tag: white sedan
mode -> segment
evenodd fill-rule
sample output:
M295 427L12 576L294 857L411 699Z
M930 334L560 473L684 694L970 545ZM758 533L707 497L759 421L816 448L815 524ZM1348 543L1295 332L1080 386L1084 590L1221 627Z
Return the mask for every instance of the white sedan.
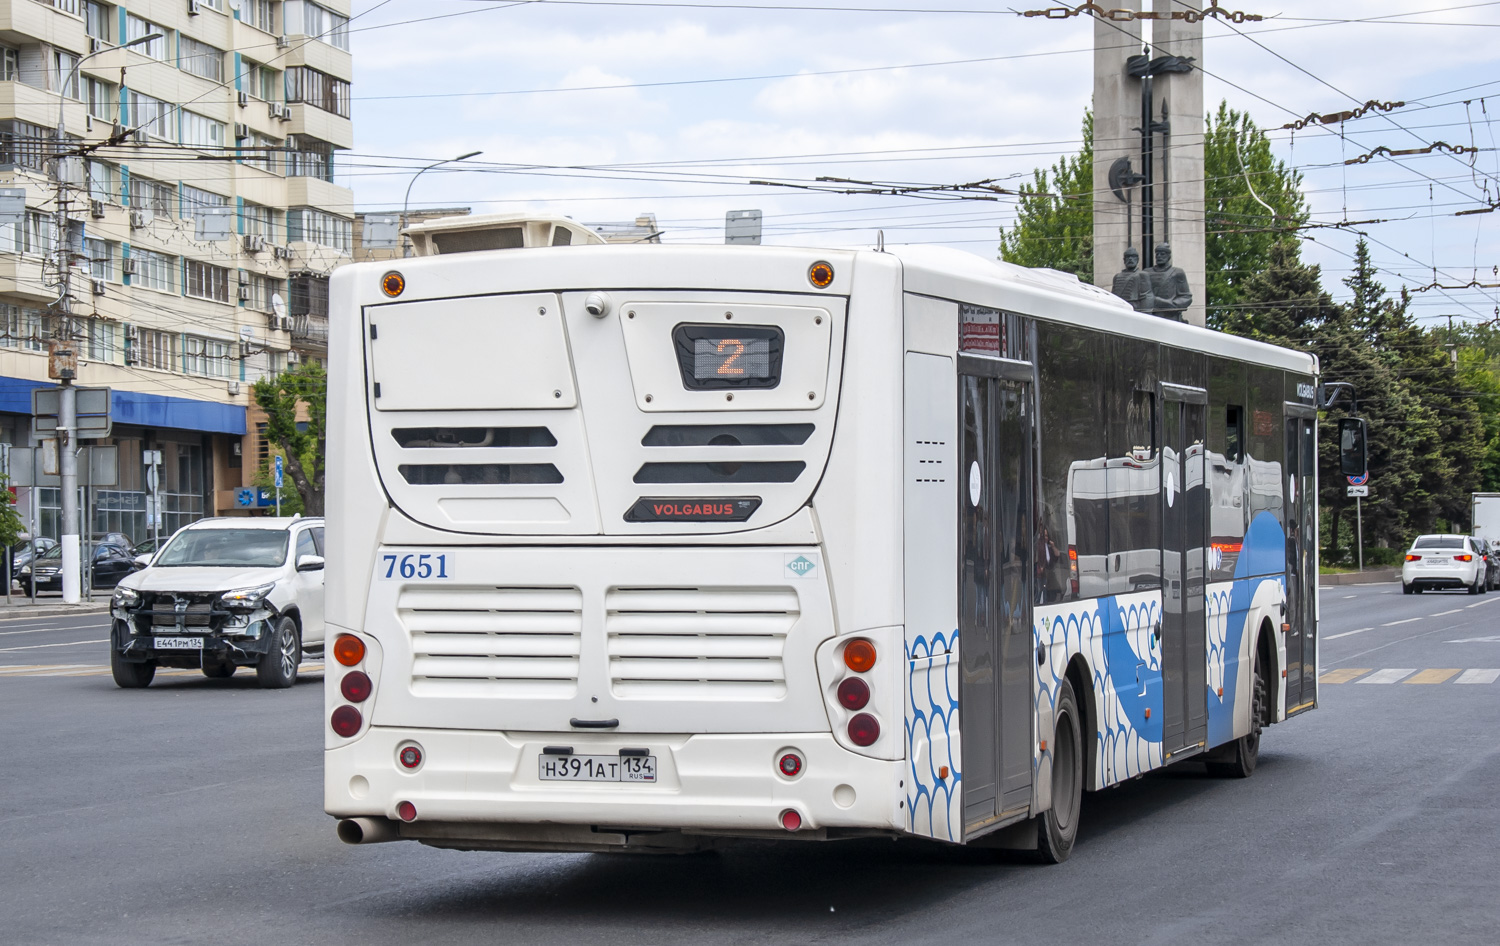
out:
M1402 571L1402 589L1405 594L1419 593L1428 589L1451 588L1465 588L1471 594L1480 594L1486 590L1486 563L1474 540L1467 536L1452 534L1420 535L1405 555Z

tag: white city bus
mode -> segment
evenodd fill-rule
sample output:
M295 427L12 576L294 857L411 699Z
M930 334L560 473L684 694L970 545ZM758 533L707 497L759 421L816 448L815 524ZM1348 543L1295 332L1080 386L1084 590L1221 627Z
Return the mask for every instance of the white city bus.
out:
M1183 759L1238 777L1254 769L1261 729L1316 706L1316 362L1308 355L1148 316L1076 278L928 247L857 252L760 246L588 245L587 232L560 218L526 222L524 234L487 239L478 220L458 239L423 238L420 258L346 266L333 275L330 350L327 620L334 644L326 680L326 808L349 843L410 839L449 849L683 852L746 837L814 839L905 835L1069 855L1083 795ZM1084 503L1088 548L1077 547Z

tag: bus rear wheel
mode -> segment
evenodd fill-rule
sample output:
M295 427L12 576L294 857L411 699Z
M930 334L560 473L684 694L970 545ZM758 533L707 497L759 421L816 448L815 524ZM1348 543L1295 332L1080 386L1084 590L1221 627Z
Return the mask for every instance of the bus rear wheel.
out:
M1060 864L1070 856L1076 838L1083 791L1084 766L1080 717L1076 700L1071 684L1065 679L1060 685L1054 716L1055 728L1052 746L1051 808L1040 816L1038 827L1038 855L1044 863Z
M1268 702L1268 689L1263 673L1262 660L1258 653L1255 661L1252 689L1250 732L1236 740L1227 759L1209 761L1205 763L1209 775L1228 778L1248 778L1256 768L1266 706Z

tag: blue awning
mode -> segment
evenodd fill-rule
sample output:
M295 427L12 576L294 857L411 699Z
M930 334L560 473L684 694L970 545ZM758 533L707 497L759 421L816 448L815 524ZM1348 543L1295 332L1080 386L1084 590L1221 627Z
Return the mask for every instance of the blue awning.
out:
M137 392L113 388L111 399L112 423L244 436L247 431L246 408L235 405ZM0 376L0 411L30 415L32 389L56 386L51 382L41 382Z

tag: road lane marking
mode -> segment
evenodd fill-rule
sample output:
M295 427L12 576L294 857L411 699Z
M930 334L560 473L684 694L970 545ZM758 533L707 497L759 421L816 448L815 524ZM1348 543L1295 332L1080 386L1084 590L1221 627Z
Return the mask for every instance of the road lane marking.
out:
M1332 684L1339 684L1348 682L1364 674L1369 673L1371 668L1344 668L1323 674L1319 679L1319 683Z
M1362 628L1327 636L1322 639L1325 641L1329 641L1365 632L1374 629L1373 628Z
M1379 625L1382 627L1390 627L1422 620L1422 617L1411 618L1389 622Z
M1463 609L1459 608L1456 608L1445 611L1437 613L1431 616L1445 616L1459 613Z
M1351 599L1357 597L1356 595L1346 595L1342 596L1344 600Z
M1481 601L1465 606L1467 608L1472 608L1477 607L1481 605L1489 603L1489 601ZM1495 600L1494 598L1490 600Z
M55 643L4 648L0 648L0 653L3 653L36 649L69 646L77 646L89 644L95 644L108 643L108 639Z
M20 674L44 670L58 669L59 667L84 668L92 665L15 665L11 666L0 667L0 675L9 674Z
M1454 683L1460 684L1488 684L1500 679L1500 669L1470 669L1463 672Z
M1500 643L1500 636L1483 637L1463 639L1458 639L1447 641L1447 643Z
M1440 684L1445 682L1460 673L1460 669L1427 669L1421 671L1403 682L1407 684Z
M1361 684L1391 684L1396 683L1416 672L1416 669L1387 668L1375 672L1357 682Z

